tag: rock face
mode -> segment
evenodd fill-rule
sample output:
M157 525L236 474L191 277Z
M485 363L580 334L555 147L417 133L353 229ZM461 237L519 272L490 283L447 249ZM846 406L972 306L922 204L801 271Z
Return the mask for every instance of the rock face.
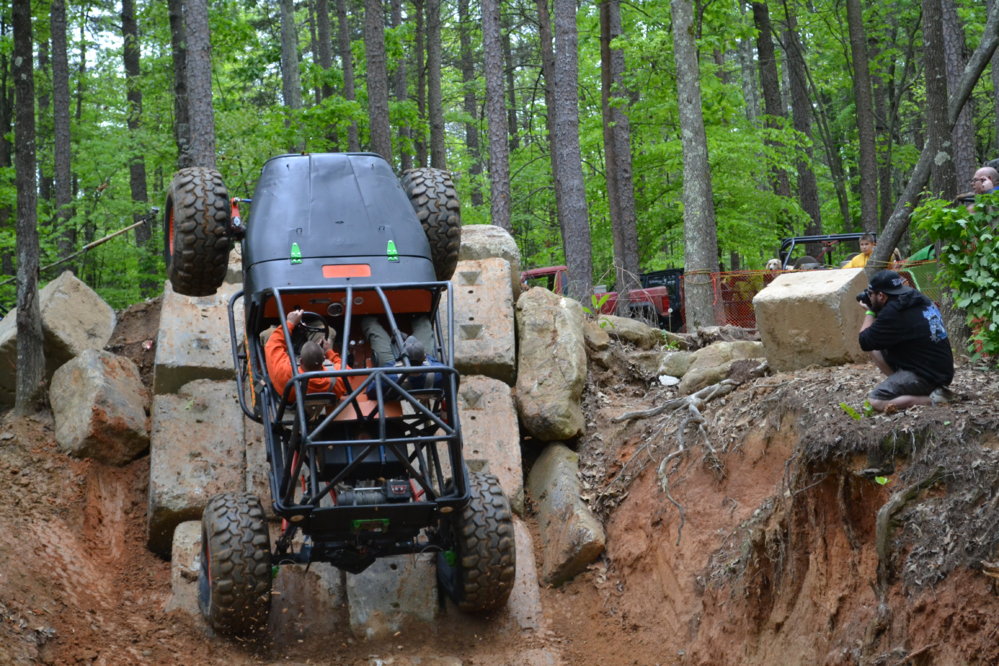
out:
M542 441L556 441L574 438L583 432L584 422L580 401L586 378L587 362L583 329L583 312L578 302L554 294L546 289L532 287L517 300L517 320L519 347L517 390L517 405L522 427Z
M148 522L148 546L152 551L164 556L169 555L174 528L181 522L199 519L208 499L219 492L243 490L245 482L245 457L243 439L243 421L233 381L196 380L184 386L176 394L158 395L153 398L151 438Z
M116 317L113 310L99 295L78 279L70 271L66 271L39 291L39 302L44 340L44 352L46 360L46 379L50 378L58 368L85 350L103 348L111 337L116 323ZM12 405L15 399L17 354L16 339L16 307L0 323L0 404Z
M523 513L523 476L521 464L520 436L516 412L510 388L499 380L481 376L463 377L459 391L459 406L466 463L471 471L487 471L496 476L514 511L518 513Z
M581 499L578 472L578 455L562 444L556 443L548 446L533 466L528 479L530 493L537 505L539 526L542 542L542 581L547 584L559 585L582 571L604 551L605 534L601 524Z
M103 351L87 350L61 367L53 375L49 395L54 417L56 440L62 450L77 457L90 457L105 463L117 465L127 463L149 448L149 392L142 383L139 370L131 360Z
M157 395L176 392L185 384L196 379L232 380L234 376L226 305L230 296L239 289L239 285L225 284L214 296L190 297L175 293L167 281L163 298L160 329L157 340L154 376L154 391ZM236 321L242 320L242 307L237 307Z
M510 286L510 265L504 258L459 261L453 278L455 366L462 375L484 375L498 379L509 385L514 383L516 372L516 351L513 295Z
M776 371L786 371L803 368L812 364L825 366L864 361L868 356L859 348L858 335L864 311L854 298L867 286L867 280L863 269L838 269L795 272L780 275L753 299L758 327L770 367Z
M521 270L519 249L509 232L500 227L493 225L463 225L458 261L497 258L505 259L510 265L511 277L511 288L514 300L518 298L521 290L520 283L520 274Z

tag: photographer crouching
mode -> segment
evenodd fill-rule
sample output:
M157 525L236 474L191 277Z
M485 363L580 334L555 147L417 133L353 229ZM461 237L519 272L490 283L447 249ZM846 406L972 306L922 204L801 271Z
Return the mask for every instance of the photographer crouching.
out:
M952 400L952 393L945 387L951 383L954 373L953 355L940 311L926 296L906 284L897 272L882 269L872 276L867 289L856 297L867 310L859 335L860 347L869 352L875 364L888 377L869 393L869 402L876 411L891 413L917 405L941 404Z

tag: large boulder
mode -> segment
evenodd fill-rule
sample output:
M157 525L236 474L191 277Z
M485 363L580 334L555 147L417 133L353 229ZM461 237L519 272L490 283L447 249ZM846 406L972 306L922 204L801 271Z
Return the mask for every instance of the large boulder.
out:
M41 289L38 296L42 327L47 380L61 366L87 349L102 349L111 337L116 323L116 316L113 309L96 293L68 270ZM0 320L0 404L14 404L16 392L17 342L16 307Z
M680 394L689 394L721 381L729 376L735 363L747 359L761 359L765 357L765 351L761 342L748 341L727 341L717 342L692 353L690 365L683 374L678 389Z
M495 378L509 385L514 384L516 372L516 346L513 295L510 286L510 265L504 258L491 258L480 260L460 260L452 279L454 299L454 324L455 366L462 375L482 375Z
M649 350L663 343L663 339L660 329L652 327L642 321L635 319L610 315L600 315L599 324L610 337L630 344L644 350Z
M532 467L528 479L529 491L537 507L542 557L542 582L551 585L559 585L581 572L603 552L606 540L602 525L581 499L578 471L578 455L563 444L555 443L547 447Z
M55 425L55 436L60 449L76 457L89 457L108 464L118 465L126 463L145 451L149 445L149 392L142 382L139 370L131 360L105 351L86 350L78 356L60 367L53 375L49 394Z
M835 269L796 272L782 274L756 295L753 301L759 331L770 367L776 371L789 371L813 365L826 366L865 361L868 357L859 347L858 335L865 311L855 300L856 295L865 289L867 280L863 269Z
M492 225L462 225L461 243L459 251L459 261L468 260L479 260L493 258L503 258L510 264L511 278L511 287L514 299L518 298L521 290L520 281L520 253L516 243L509 232L498 226Z
M532 288L521 295L517 302L517 320L519 347L517 384L517 405L522 427L537 439L544 441L556 441L574 438L583 433L585 423L581 406L581 397L587 374L587 360L583 329L583 312L579 303L571 299L562 297L542 288Z

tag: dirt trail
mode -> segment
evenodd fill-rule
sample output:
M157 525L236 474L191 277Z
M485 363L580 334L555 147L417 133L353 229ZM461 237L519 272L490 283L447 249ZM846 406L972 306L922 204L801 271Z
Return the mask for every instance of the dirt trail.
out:
M168 564L145 550L147 458L118 469L70 458L56 449L50 415L24 419L0 416L0 664L253 664L282 662L344 664L381 663L549 664L560 655L563 664L999 663L999 602L982 563L996 559L999 524L994 518L999 495L999 417L993 414L999 391L995 374L963 366L954 386L966 399L952 406L920 408L903 414L853 420L838 404L843 401L857 409L874 377L871 367L844 366L763 377L704 407L703 431L683 413L616 423L616 415L662 403L673 390L650 386L634 372L593 369L587 393L588 435L578 444L586 498L604 518L608 533L607 555L563 588L541 590L547 622L539 631L514 630L446 611L442 623L431 631L405 632L384 643L357 642L346 629L335 635L314 635L305 616L296 631L262 644L241 644L209 636L186 613L163 611L170 589ZM110 347L151 370L155 306L126 313ZM628 368L627 350L619 350L619 368Z

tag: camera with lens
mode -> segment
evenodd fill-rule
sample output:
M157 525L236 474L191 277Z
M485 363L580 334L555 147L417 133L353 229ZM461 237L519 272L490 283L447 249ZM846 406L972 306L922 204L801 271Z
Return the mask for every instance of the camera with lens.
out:
M865 289L865 290L856 295L856 299L858 302L863 304L869 308L871 308L872 304L869 291Z

